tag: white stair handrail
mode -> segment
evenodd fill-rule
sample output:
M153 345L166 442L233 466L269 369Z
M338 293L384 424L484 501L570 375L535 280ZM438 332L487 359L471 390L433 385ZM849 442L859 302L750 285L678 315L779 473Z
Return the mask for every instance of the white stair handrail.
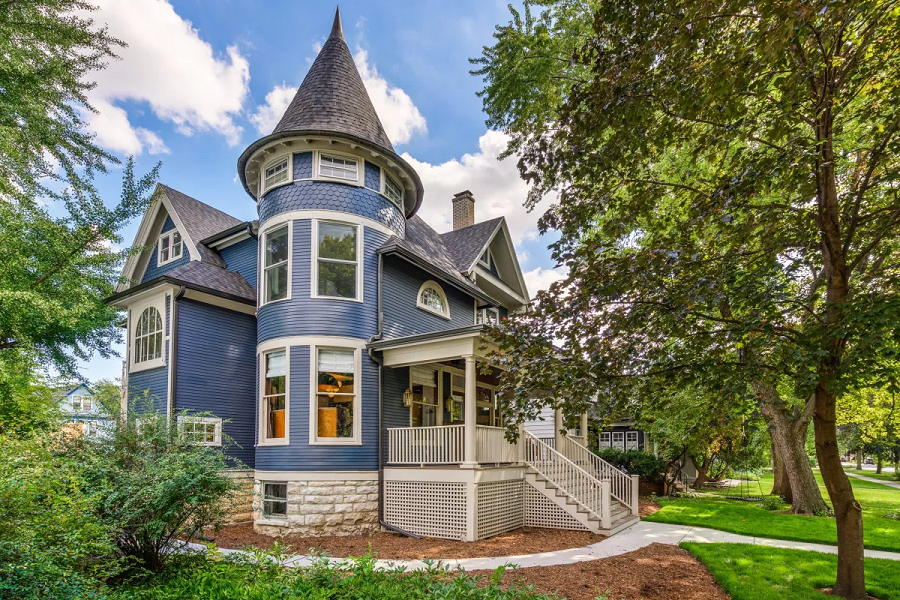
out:
M609 484L599 480L531 433L525 431L525 456L526 464L547 480L590 511L599 519L604 529L609 529L611 512L610 501Z
M568 436L563 436L560 452L567 458L585 470L597 480L610 480L611 496L631 509L633 513L637 515L637 508L638 494L635 483L635 478L604 460L579 443Z

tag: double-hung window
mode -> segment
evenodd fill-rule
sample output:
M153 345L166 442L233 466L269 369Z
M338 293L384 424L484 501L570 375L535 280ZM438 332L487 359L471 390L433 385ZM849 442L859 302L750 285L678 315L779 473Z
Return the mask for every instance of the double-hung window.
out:
M319 154L319 161L318 170L319 176L355 182L359 181L359 165L358 160L354 158L334 156L325 154Z
M282 184L289 183L291 179L290 174L291 160L290 156L285 156L270 163L265 167L262 180L262 188L260 191L260 196L269 190Z
M263 514L264 518L286 518L287 514L287 483L273 483L265 482L263 485Z
M606 448L610 447L611 443L610 438L610 432L599 432L599 446L602 448Z
M263 354L263 404L262 409L263 427L262 436L263 442L269 441L286 442L288 421L287 404L287 355L285 350L277 350Z
M198 445L215 446L221 446L222 420L218 418L179 416L177 422L180 430L185 439L191 443Z
M183 246L181 235L178 231L172 230L161 235L158 244L158 253L157 262L158 266L166 264L178 259L182 256Z
M359 236L359 227L355 225L320 221L317 224L316 249L316 276L315 291L317 296L356 300L360 299L359 286L360 273L358 240Z
M288 297L289 264L289 223L266 232L264 239L264 265L263 304L270 302L284 299Z
M88 395L77 395L72 397L72 409L75 411L92 411L92 397Z
M495 325L499 324L500 316L499 309L495 307L488 307L477 310L476 324L480 324Z
M315 410L310 413L313 420L311 431L316 435L310 441L319 442L347 442L358 441L358 422L357 351L353 349L317 348L315 354L316 387L315 392Z

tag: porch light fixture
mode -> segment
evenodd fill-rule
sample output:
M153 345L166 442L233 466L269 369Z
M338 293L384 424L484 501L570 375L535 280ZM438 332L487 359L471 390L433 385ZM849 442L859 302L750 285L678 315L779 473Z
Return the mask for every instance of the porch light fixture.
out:
M406 389L403 394L403 403L405 407L410 407L412 402L413 394L412 389Z

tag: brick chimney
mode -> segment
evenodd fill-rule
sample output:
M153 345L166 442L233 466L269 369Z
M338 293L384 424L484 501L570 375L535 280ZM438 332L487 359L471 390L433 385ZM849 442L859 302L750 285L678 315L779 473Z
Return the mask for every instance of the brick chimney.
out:
M473 196L469 189L455 194L452 200L453 210L453 231L473 225L475 221L474 205L475 201Z

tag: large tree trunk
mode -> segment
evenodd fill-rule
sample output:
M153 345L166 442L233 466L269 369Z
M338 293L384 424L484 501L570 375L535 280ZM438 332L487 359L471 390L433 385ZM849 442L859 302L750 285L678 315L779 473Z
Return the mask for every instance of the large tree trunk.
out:
M795 410L788 411L774 386L754 381L752 386L758 397L761 412L769 427L770 435L777 446L790 490L791 513L809 515L826 510L827 506L816 481L806 453L805 443L814 402L811 398L803 411Z
M876 474L881 474L882 472L882 457L881 455L877 455L876 460Z
M700 490L703 484L709 480L708 473L713 461L712 457L705 458L702 462L698 461L696 457L692 456L691 458L697 470L697 476L693 484L694 489Z
M837 578L833 593L838 596L855 600L864 600L868 598L865 590L863 524L860 504L855 499L849 479L843 470L838 449L836 430L836 403L834 398L821 383L816 392L816 410L814 422L817 456L821 472L833 506L837 526L838 548L838 561Z
M786 502L792 503L792 492L789 480L786 473L780 451L776 440L770 428L769 432L771 444L772 467L773 471L774 481L771 494L779 496Z
M863 452L862 448L859 448L856 452L856 466L857 470L862 470L863 466Z

